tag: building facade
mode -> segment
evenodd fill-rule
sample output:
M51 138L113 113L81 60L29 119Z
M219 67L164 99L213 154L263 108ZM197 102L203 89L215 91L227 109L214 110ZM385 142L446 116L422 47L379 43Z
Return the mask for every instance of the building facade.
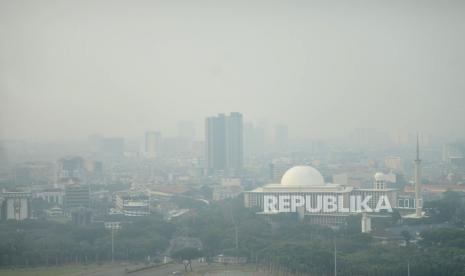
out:
M162 136L160 132L156 131L149 131L151 132L146 132L145 137L145 153L146 157L151 158L155 158L159 157L161 153L162 143Z
M30 200L31 198L31 192L11 192L3 191L1 195L0 201L2 206L1 210L2 212L2 218L8 220L22 220L30 218L32 216Z
M234 112L227 116L221 113L217 116L207 118L205 125L205 139L206 143L205 148L206 152L205 156L206 160L206 168L209 174L221 171L228 175L233 175L239 173L243 166L243 118L241 113Z
M127 216L145 216L150 215L150 197L144 193L138 192L121 192L116 194L115 201L116 208L118 212Z
M90 206L90 189L89 185L72 184L66 186L65 189L64 205L66 209L70 210L71 209L80 207L89 208Z
M297 166L288 170L283 176L280 183L274 183L266 185L244 193L244 201L245 207L254 208L261 214L270 215L281 213L298 213L300 217L307 219L316 224L340 224L345 222L347 217L351 215L366 213L370 215L378 216L389 215L398 205L398 191L387 187L386 182L382 173L376 173L373 183L373 188L369 189L363 189L355 188L351 186L331 183L325 183L323 176L315 168L308 166Z

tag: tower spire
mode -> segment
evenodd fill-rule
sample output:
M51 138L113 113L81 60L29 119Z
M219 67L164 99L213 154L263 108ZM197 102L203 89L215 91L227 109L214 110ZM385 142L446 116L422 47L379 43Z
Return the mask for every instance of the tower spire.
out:
M421 191L421 161L420 156L419 139L419 135L417 132L416 158L414 161L415 169L415 195L416 217L422 217L422 209L423 201Z
M420 156L419 140L419 133L417 133L416 146L416 160L414 161L421 161Z

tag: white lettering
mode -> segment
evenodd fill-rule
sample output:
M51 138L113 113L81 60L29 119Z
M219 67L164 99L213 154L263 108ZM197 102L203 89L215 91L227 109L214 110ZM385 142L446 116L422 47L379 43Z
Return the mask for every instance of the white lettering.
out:
M323 196L323 211L326 212L335 212L337 209L337 198L334 196L327 195Z
M340 195L338 197L338 211L341 212L350 212L350 209L346 207L344 207L344 196Z
M297 208L305 205L305 201L303 196L297 195L292 195L291 198L291 212L296 212Z
M388 198L386 195L384 195L380 197L376 207L375 212L380 212L382 210L387 210L387 212L392 212L392 208Z
M372 212L373 210L368 206L368 202L371 200L372 196L371 195L364 197L363 201L359 201L358 204L361 211L366 212ZM356 198L359 200L362 198L360 197Z
M352 212L356 212L356 198L355 196L351 196L350 199L350 211Z
M275 213L278 211L276 207L277 201L278 203L277 197L272 195L264 195L264 213Z
M290 212L290 196L288 195L281 195L283 196L279 196L279 212Z
M312 213L316 213L320 212L322 208L322 204L321 195L316 196L316 205L314 208L312 205L312 201L311 198L313 197L308 195L304 198L306 198L306 211Z

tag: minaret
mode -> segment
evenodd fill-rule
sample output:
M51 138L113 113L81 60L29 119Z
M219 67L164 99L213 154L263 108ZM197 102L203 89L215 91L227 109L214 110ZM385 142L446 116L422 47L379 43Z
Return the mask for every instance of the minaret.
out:
M423 201L421 193L421 162L419 150L419 136L417 133L417 135L416 159L414 160L415 170L415 191L416 213L416 217L421 217L422 215L422 209Z

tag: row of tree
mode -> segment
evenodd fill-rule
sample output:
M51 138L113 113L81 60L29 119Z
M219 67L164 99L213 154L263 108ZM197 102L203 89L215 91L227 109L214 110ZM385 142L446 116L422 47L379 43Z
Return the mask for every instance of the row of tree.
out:
M460 223L462 198L460 194L447 194L444 201L439 201L428 207L433 215L425 222L440 219L434 216L448 215L451 227L427 230L421 233L421 242L403 247L381 244L369 235L360 233L358 218L354 217L343 227L335 229L299 221L296 216L291 214L269 217L257 215L255 210L244 208L240 198L207 205L196 201L183 201L184 207L191 208L191 212L172 221L163 220L161 216L156 215L133 219L129 222L124 223L122 229L114 234L114 259L139 261L164 256L173 237L187 237L201 239L202 248L186 248L171 253L174 258L181 261L185 258L186 269L192 267L190 260L201 256L210 261L217 254L247 257L248 261L268 271L284 271L299 275L331 275L334 271L335 253L337 258L338 275L397 275L406 274L409 268L411 275L465 275L465 232ZM0 266L48 265L58 265L66 263L85 263L110 261L112 257L112 242L111 233L100 223L85 227L78 227L68 223L61 223L44 220L28 220L20 222L10 221L0 223ZM450 196L454 199L455 204L450 205Z

